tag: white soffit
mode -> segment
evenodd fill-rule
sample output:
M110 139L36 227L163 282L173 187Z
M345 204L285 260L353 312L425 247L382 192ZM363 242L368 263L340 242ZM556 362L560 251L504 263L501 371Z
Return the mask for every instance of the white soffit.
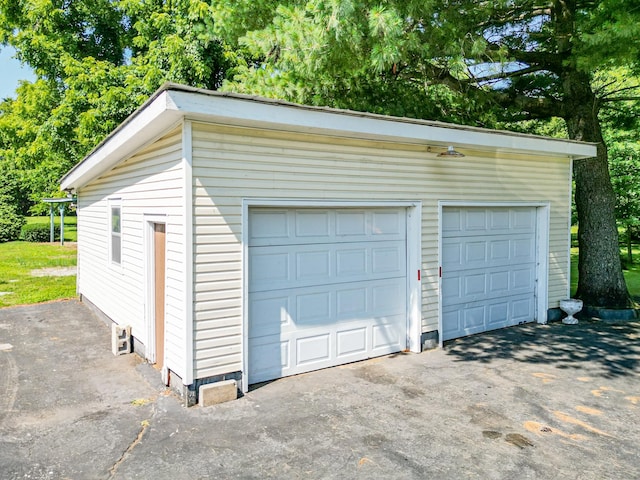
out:
M162 134L184 117L214 123L271 130L321 134L354 139L365 139L444 147L452 144L457 148L473 148L481 150L532 154L546 156L562 156L576 159L596 156L596 146L593 144L457 125L318 107L311 107L257 97L200 90L186 86L167 84L159 90L100 144L80 163L66 174L61 181L61 189L77 189L108 170Z

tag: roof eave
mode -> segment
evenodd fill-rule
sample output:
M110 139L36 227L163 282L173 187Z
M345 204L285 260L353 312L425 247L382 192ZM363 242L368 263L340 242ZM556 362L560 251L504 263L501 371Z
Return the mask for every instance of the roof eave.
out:
M220 124L304 133L316 133L346 138L409 143L445 147L452 144L457 148L471 148L490 151L515 152L581 159L595 156L597 147L593 144L508 132L493 131L474 127L462 126L412 119L391 117L366 113L297 105L281 101L243 95L219 93L166 83L142 106L130 116L86 157L61 179L61 189L66 190L77 190L110 169L186 117Z
M164 87L159 90L143 105L133 113L96 147L79 163L63 176L60 182L62 190L76 190L110 169L178 121L184 116L184 112L179 111L172 102L168 91Z
M574 159L594 157L596 152L595 144L495 130L414 119L402 118L319 107L302 106L280 101L242 95L209 93L208 97L201 90L183 89L175 85L170 94L177 108L191 118L232 125L309 133L318 133L340 137L412 143L444 147L450 145L489 150L509 151L542 155L557 155L570 157Z

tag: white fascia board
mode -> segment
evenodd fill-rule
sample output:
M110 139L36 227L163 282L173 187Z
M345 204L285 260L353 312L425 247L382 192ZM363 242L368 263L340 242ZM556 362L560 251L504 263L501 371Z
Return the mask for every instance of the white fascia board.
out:
M445 147L449 145L495 151L503 151L565 156L576 159L596 156L596 146L592 144L521 134L454 125L434 125L424 121L389 117L364 113L300 106L262 99L249 98L173 90L168 90L174 107L193 119L223 124L286 131L322 134L342 137L383 141L413 143Z
M164 132L179 121L183 113L169 108L169 92L163 91L129 117L86 157L63 177L60 182L62 190L77 190L113 167Z

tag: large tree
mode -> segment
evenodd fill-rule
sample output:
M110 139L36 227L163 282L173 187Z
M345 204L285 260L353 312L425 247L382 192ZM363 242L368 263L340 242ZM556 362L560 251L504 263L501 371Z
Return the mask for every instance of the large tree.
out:
M152 0L0 0L0 47L8 43L16 49L18 58L33 68L37 78L33 83L23 81L15 97L0 102L0 172L11 172L13 176L1 175L0 187L16 192L14 200L20 211L40 212L46 207L40 202L43 197L59 194L58 179L122 121L166 80L214 89L220 85L234 56L213 33L213 1L188 0L156 1ZM12 182L16 175L21 177L20 189Z
M439 96L444 98L444 111L439 118L490 125L494 122L562 118L569 138L598 144L597 157L575 162L576 200L579 226L579 281L577 295L589 306L622 308L632 305L622 273L614 211L615 199L609 175L606 146L602 134L600 112L614 101L633 100L633 88L622 91L613 83L602 83L597 74L620 64L635 68L640 45L640 8L621 0L460 0L438 1L412 0L312 0L282 2L260 29L249 33L242 42L255 59L236 71L236 78L226 88L314 103L322 103L434 118Z

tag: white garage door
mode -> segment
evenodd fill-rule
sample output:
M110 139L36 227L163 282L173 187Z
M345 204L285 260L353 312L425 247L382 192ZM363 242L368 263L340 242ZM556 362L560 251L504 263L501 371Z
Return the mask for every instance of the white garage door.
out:
M254 383L395 352L406 349L407 318L406 210L402 208L358 209L293 209L251 208L249 214L249 381Z
M508 208L459 208L447 207L443 209L442 232L442 311L443 341L454 338L535 320L536 274L536 209L532 207Z

